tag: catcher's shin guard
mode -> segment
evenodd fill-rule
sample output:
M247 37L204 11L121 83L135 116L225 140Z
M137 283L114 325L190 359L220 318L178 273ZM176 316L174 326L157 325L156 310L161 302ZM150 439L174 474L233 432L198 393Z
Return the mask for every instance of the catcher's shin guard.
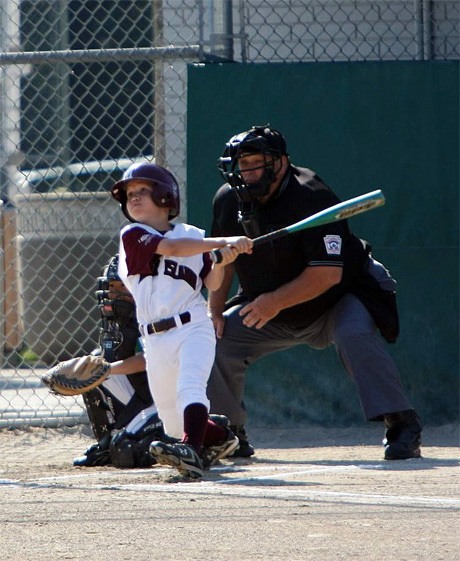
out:
M83 399L95 438L100 442L106 435L111 434L114 427L114 416L113 407L103 390L99 387L90 391L83 395Z

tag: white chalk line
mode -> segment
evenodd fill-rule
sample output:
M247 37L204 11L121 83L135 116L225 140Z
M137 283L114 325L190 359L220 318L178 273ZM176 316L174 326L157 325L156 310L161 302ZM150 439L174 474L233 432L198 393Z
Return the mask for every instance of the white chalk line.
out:
M316 474L328 472L349 471L354 471L357 469L381 470L383 466L360 464L360 465L338 466L327 466L315 468L305 469L298 471L286 471L285 467L244 466L244 472L265 472L270 471L270 475L261 475L254 477L247 477L228 480L214 481L214 483L238 483L268 479L267 480L273 479L275 475L285 478L300 475ZM122 472L124 476L136 476L140 475L148 477L152 474L152 471L144 469L125 469L125 470L102 472L94 472L90 471L86 472L68 474L60 476L51 476L30 480L34 482L75 480L76 479L93 478L98 475L105 477L119 477ZM236 473L241 470L234 466L219 466L211 468L211 473ZM162 473L171 472L171 467L152 466L155 473Z
M162 484L150 484L84 485L65 487L71 490L131 491L147 493L152 492L167 493L187 495L222 496L238 496L245 499L255 498L274 499L333 503L396 506L418 508L428 508L460 510L460 500L448 499L441 497L419 497L409 496L335 492L331 491L313 491L294 489L288 489L278 486L237 488L232 485L225 487L218 482L213 484L202 482L192 482L192 483ZM62 486L50 483L29 483L0 480L0 485L6 485L12 487L29 487L55 489Z
M68 487L59 481L74 481L78 479L92 479L101 476L100 472L41 478L26 481L7 479L0 479L0 486L30 488L65 488L79 490L97 490L151 492L216 496L239 496L243 498L288 499L299 501L326 502L393 506L460 510L460 499L437 497L351 493L336 491L317 491L306 489L303 485L308 485L308 482L300 482L296 488L284 486L283 480L295 476L305 476L325 472L339 472L366 469L383 469L378 466L362 464L347 466L328 466L297 471L287 471L283 468L271 468L272 474L266 475L210 481L151 484L140 483L130 484L104 484L90 483L86 485L74 485ZM106 472L101 475L111 477L129 474L148 476L153 472L145 470L122 470L118 472ZM233 472L238 471L231 467L212 468L212 472ZM266 471L267 467L245 466L245 471ZM171 472L170 468L154 467L155 471ZM265 482L262 486L256 487L258 481ZM272 485L266 483L272 481Z

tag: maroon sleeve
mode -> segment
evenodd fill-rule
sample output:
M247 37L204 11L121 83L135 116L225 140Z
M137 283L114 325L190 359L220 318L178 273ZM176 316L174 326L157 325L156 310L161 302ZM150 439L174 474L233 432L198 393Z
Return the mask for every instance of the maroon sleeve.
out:
M212 261L209 252L207 252L203 254L203 263L204 261L203 267L200 273L200 277L203 281L204 280L211 270L212 265Z
M162 236L150 233L140 227L133 227L125 232L122 236L122 241L126 256L126 262L128 275L152 275L152 264L159 243L162 239Z

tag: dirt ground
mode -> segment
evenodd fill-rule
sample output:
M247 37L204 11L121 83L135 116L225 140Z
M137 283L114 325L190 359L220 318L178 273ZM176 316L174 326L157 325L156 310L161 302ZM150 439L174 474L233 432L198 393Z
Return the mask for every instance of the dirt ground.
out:
M0 554L2 561L50 561L99 559L103 561L183 561L324 560L447 561L460 559L460 500L459 427L452 425L424 429L423 459L386 463L382 458L382 427L367 425L363 428L329 429L312 427L289 429L251 428L251 439L258 452L253 459L224 460L209 471L202 482L183 482L172 469L157 467L122 471L112 467L74 468L71 461L94 442L85 426L61 429L0 430L0 499L1 509Z

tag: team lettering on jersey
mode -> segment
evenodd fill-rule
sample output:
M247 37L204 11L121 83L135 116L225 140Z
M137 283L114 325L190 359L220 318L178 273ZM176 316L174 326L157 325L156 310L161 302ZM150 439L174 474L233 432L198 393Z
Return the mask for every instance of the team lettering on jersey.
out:
M197 284L197 276L195 272L187 266L183 265L179 265L176 261L168 259L164 259L164 274L178 280L185 280L195 291Z
M161 255L155 254L152 259L150 263L151 273L147 274L140 274L139 278L139 282L140 282L144 279L151 276L157 276L158 274L158 270L161 258Z
M176 280L183 280L188 283L193 290L195 290L197 285L197 276L193 270L184 265L179 265L176 261L168 259L164 259L164 274ZM139 282L150 276L158 276L158 267L161 255L156 255L152 262L152 274L141 274L139 278Z

